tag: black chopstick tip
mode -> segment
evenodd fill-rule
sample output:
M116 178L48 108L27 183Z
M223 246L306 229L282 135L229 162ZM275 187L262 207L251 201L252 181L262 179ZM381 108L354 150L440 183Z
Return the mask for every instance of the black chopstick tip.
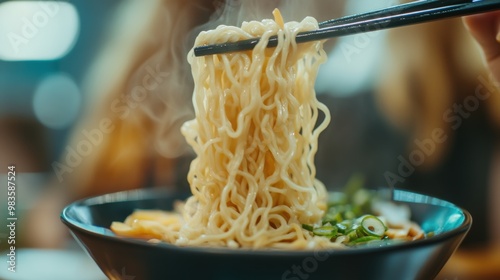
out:
M219 44L207 45L199 46L194 48L194 55L198 57L203 56L219 54L230 53L236 52L253 50L253 49L259 42L261 38L250 38L252 39L241 40L243 41L228 42ZM278 43L278 40L276 36L271 36L268 41L267 47L276 47Z
M197 57L204 56L214 54L216 54L212 52L213 48L213 45L206 45L204 46L199 46L194 48L194 55Z
M224 43L222 44L211 45L207 45L196 47L194 48L194 52L195 56L199 57L203 56L220 54L227 53L235 52L245 50L245 49L234 43Z
M241 51L245 50L245 48L235 43L225 43L221 44L209 45L199 46L194 48L194 52L195 56L199 57L203 56L220 54L234 52Z

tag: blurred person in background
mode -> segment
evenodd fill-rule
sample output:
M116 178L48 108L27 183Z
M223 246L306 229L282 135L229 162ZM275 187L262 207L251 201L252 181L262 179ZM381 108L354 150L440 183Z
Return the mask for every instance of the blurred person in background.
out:
M500 247L500 210L497 205L500 200L499 172L500 168L499 160L500 94L498 84L485 66L484 59L476 43L458 18L425 24L395 29L389 35L385 67L377 88L377 101L382 113L391 125L407 137L407 149L398 159L398 168L384 174L388 183L448 200L468 210L473 216L473 225L460 250L454 255L441 274L442 278L477 279L499 279ZM490 68L498 78L499 72L492 63L493 55L500 51L499 44L492 44L498 33L498 22L487 21L480 16L466 19L471 32L485 49Z
M474 224L465 244L472 248L485 248L494 241L491 195L494 190L495 151L498 143L496 132L500 123L499 97L494 86L486 82L488 76L479 52L460 20L454 19L395 29L388 32L384 53L382 62L372 71L369 86L341 96L327 89L318 91L319 98L332 109L332 123L320 138L320 152L317 156L318 178L331 188L340 188L353 172L365 173L368 186L394 185L446 199L469 210L474 218ZM107 43L89 71L86 91L91 96L87 109L59 161L52 164L55 174L51 190L42 197L27 223L37 235L31 240L31 246L60 246L66 232L57 216L64 205L78 198L123 190L154 186L172 186L187 191L186 173L192 157L179 132L180 124L193 117L190 105L192 82L185 55L199 30L213 28L218 23L238 25L237 19L222 17L228 14L239 15L241 20L269 17L273 8L279 6L286 20L298 20L310 14L320 21L342 15L342 4L334 1L314 1L315 5L294 2L299 9L291 11L290 1L285 5L279 1L228 1L223 14L219 8L224 4L220 1L189 1L160 0L146 2L128 1L122 5ZM499 274L499 269L489 261L499 250L479 250L474 265L460 266L464 262L470 262L471 253L461 250L443 272L443 276L480 275L487 277ZM432 140L432 151L422 151L425 157L407 174L399 174L400 157L409 161L413 151L421 149L420 143L428 143L436 129L442 131L439 142ZM477 107L464 102L474 96L479 85L492 93L485 100L479 99ZM259 15L241 12L240 5L266 12ZM80 155L77 147L85 148L90 143L90 152ZM220 19L200 28L208 19ZM139 10L143 21L134 21ZM366 65L356 64L360 71ZM476 109L462 112L472 106Z

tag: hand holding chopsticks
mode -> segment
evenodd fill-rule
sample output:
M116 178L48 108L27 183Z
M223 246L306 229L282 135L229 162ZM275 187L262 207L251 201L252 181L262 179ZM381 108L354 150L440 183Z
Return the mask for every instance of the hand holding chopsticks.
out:
M456 17L486 12L500 9L500 0L420 0L383 9L371 12L344 17L323 22L319 24L320 28L316 30L298 33L296 37L296 42L301 43L360 33L415 24L447 18ZM201 56L248 50L252 50L261 38L250 39L213 45L208 45L195 47L194 52L196 56ZM277 36L269 38L268 47L275 47L277 44Z

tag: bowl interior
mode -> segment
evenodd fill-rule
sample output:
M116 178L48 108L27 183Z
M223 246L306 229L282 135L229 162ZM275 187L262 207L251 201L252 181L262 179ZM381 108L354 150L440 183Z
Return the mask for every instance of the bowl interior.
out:
M468 212L448 202L428 196L402 190L394 190L393 197L395 201L408 205L412 212L412 219L419 224L426 233L433 232L434 236L421 240L394 244L387 246L328 251L281 251L194 247L179 247L165 243L153 244L142 240L118 237L109 228L112 221L123 221L134 209L156 209L171 210L174 201L187 198L189 193L174 193L164 189L150 189L110 194L79 201L67 206L61 214L61 219L70 229L82 246L94 259L106 275L111 278L120 276L124 269L142 279L195 279L200 276L206 279L305 279L306 273L308 279L330 279L333 271L341 272L345 275L357 279L431 279L438 273L461 242L471 225L471 218ZM359 269L359 263L363 263L364 270ZM198 269L191 269L194 263Z

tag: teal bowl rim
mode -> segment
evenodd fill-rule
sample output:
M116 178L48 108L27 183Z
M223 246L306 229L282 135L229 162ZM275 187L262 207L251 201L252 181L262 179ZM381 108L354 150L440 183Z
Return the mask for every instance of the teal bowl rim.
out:
M83 199L76 201L66 206L61 213L60 217L63 223L72 231L94 236L110 242L115 242L155 249L162 249L174 252L179 252L195 254L228 254L236 256L249 255L264 257L305 257L310 256L314 252L328 252L329 256L334 255L366 254L405 250L416 247L424 247L433 245L455 237L462 234L464 239L472 224L472 216L468 211L450 202L437 198L417 193L399 189L393 190L393 199L397 202L408 203L427 204L452 208L462 214L463 221L459 226L448 231L437 234L433 236L417 240L392 244L378 247L371 247L371 246L348 249L314 249L308 250L254 249L240 248L236 249L221 247L179 246L164 242L156 243L152 243L145 240L134 238L122 237L115 234L108 228L87 224L74 220L69 213L75 208L102 204L151 199L158 199L158 195L171 195L180 194L178 192L162 188L154 189L143 189L128 191L117 192Z

